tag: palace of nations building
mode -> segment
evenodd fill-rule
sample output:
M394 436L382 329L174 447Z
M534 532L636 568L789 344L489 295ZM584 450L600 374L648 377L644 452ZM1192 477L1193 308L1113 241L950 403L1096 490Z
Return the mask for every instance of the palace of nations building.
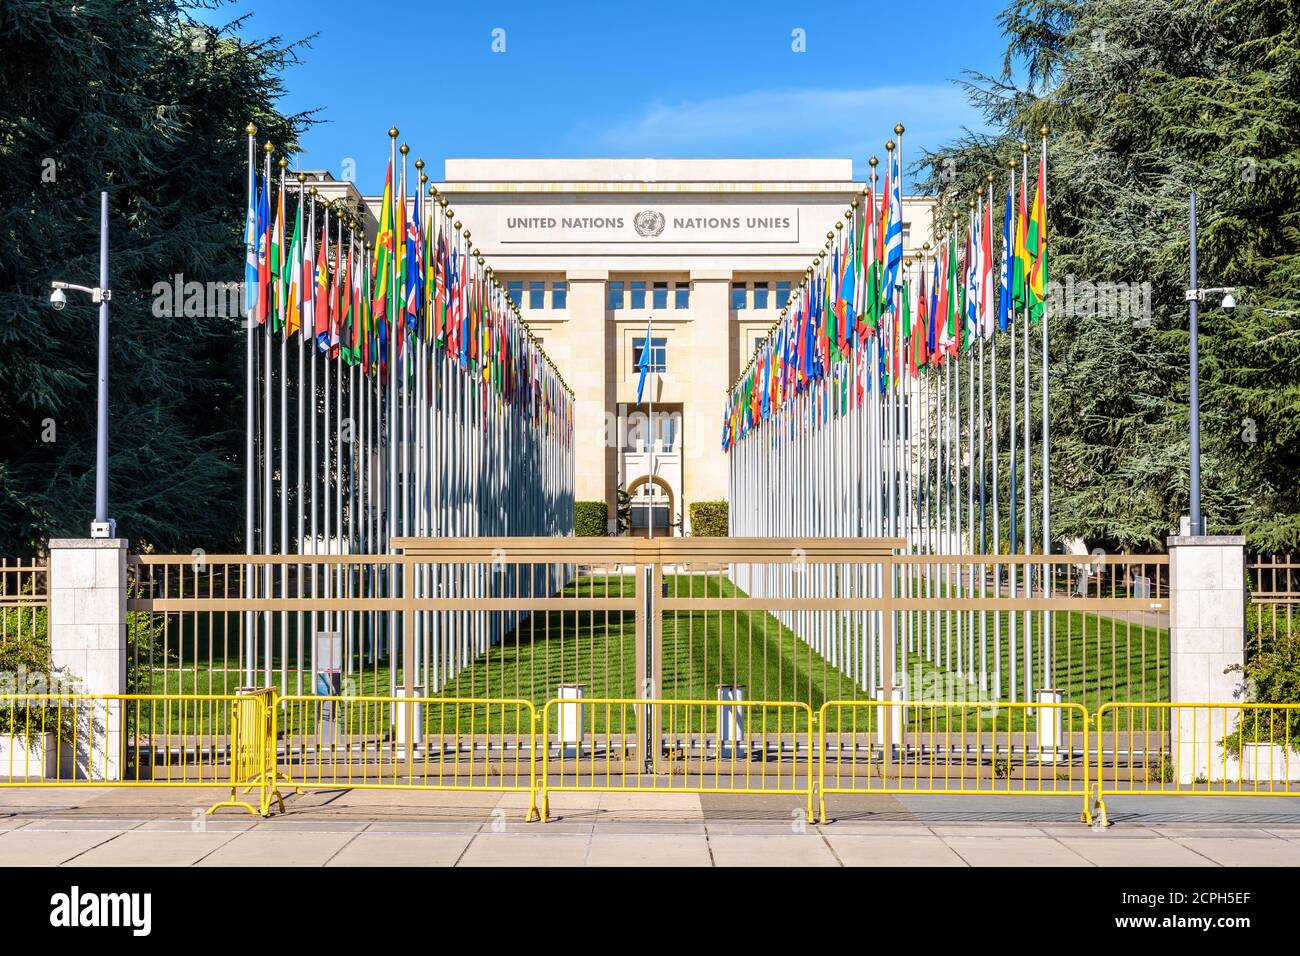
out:
M620 485L633 497L633 525L642 535L654 504L655 534L689 534L689 503L727 499L728 467L720 445L722 408L727 390L777 317L829 232L862 189L849 159L448 159L443 180L434 182L451 206L575 394L576 498L608 501L612 522ZM904 253L912 254L931 236L931 200L904 196ZM642 404L637 404L638 362L650 325L651 372ZM311 180L326 198L356 194L352 186L313 172ZM380 197L363 198L373 215ZM653 427L646 420L653 399Z

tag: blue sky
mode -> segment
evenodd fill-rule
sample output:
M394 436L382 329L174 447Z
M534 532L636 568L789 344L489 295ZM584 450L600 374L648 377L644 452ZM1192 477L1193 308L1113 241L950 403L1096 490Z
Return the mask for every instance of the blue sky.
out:
M905 123L906 161L981 122L954 81L968 67L996 73L1004 47L994 19L1004 0L932 0L928 4L667 2L379 4L337 0L240 0L204 17L215 23L252 13L240 31L247 37L315 38L286 78L285 112L319 108L322 121L305 137L301 167L341 171L350 159L363 193L381 189L390 124L440 179L446 157L852 157L860 176L868 154L879 154L895 123ZM803 30L805 52L794 52L795 30ZM394 67L386 82L374 65L382 61Z

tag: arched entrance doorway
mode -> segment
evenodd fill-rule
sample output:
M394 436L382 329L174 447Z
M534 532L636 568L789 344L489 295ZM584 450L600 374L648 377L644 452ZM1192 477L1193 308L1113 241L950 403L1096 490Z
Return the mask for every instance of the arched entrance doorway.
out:
M680 533L680 521L677 516L676 499L671 486L662 477L644 475L633 480L629 490L631 501L631 534L635 536L648 537L651 519L653 515L655 536L674 535Z

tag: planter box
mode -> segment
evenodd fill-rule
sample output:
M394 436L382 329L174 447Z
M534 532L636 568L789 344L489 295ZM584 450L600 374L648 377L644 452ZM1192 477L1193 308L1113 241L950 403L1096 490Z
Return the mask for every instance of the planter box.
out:
M1300 782L1300 753L1284 749L1282 745L1244 743L1241 747L1241 776L1243 780L1258 782Z
M28 740L20 736L0 734L0 780L9 781L27 780L34 782L55 778L57 770L57 755L52 732Z

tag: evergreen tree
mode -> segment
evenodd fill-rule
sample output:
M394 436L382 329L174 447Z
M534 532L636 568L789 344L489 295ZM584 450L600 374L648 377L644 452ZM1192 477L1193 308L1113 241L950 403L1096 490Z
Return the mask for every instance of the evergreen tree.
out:
M1199 285L1246 287L1235 315L1219 311L1217 298L1204 304L1200 321L1203 503L1210 533L1245 532L1253 546L1278 549L1300 542L1300 490L1296 486L1300 409L1300 213L1295 204L1300 169L1300 8L1285 0L1017 0L999 16L1009 43L1001 76L967 74L966 87L994 133L966 137L924 158L931 186L947 210L961 206L991 168L1004 171L1028 141L1033 175L1040 125L1049 126L1051 272L1055 296L1050 312L1053 531L1112 548L1158 547L1188 508L1188 193L1199 193ZM1151 285L1151 315L1114 315L1106 285L1095 298L1064 294L1088 284Z
M233 35L240 21L216 29L195 21L190 0L104 0L71 4L42 0L8 0L0 20L0 212L0 331L4 374L0 378L0 551L30 554L52 536L87 534L94 497L97 309L81 294L71 294L64 312L49 308L50 280L98 284L99 190L107 189L110 201L110 414L109 512L136 548L166 550L233 547L242 531L243 344L240 315L171 315L166 304L176 276L203 283L242 279L247 122L282 150L292 150L310 118L278 113L282 71L295 61L297 44L240 41Z

